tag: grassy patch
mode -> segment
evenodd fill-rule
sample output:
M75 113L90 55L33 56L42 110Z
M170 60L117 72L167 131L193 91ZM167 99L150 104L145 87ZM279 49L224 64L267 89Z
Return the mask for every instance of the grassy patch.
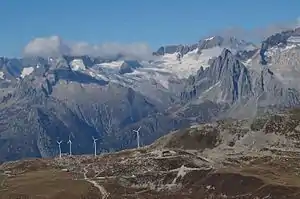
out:
M85 198L94 199L99 198L100 194L98 190L89 183L83 180L74 180L71 174L57 170L48 169L50 170L43 170L28 172L22 174L7 178L6 183L6 189L0 191L0 199L28 198L35 199L40 198L58 199L62 198L66 199L77 198Z

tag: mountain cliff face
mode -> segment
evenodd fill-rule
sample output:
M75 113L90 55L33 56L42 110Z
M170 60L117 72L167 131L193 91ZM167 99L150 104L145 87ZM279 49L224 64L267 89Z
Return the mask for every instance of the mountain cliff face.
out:
M282 33L293 37L288 37L284 47L271 39L267 40L269 44L267 49L263 46L259 48L252 44L232 37L224 38L217 36L201 40L197 44L189 45L177 45L160 48L151 61L125 60L122 56L109 60L105 60L100 57L78 56L61 56L45 58L36 57L16 59L0 58L0 161L19 159L23 157L46 157L58 155L57 140L63 140L62 148L63 152L68 152L67 138L71 138L73 142L72 147L74 154L92 153L92 136L99 138L97 152L112 151L136 147L136 137L132 130L141 126L141 145L149 144L158 138L172 130L183 128L195 124L226 118L247 118L268 112L274 112L299 105L299 89L295 75L300 62L299 47L295 39L297 31L293 29L292 33ZM265 54L270 54L271 61L267 65L261 64L261 53L265 49Z
M247 117L255 115L259 109L260 112L264 108L268 109L270 106L274 107L289 108L294 107L299 105L299 91L296 89L288 87L279 78L274 75L271 68L262 68L260 72L258 72L250 67L246 67L236 56L232 54L229 50L225 49L220 56L213 60L210 67L203 69L201 67L195 76L190 76L187 82L185 91L181 93L181 100L188 101L192 100L195 103L200 103L204 100L210 100L215 103L224 104L230 104L230 117L240 117L239 112L244 112L242 117Z
M210 93L216 96L210 96L207 98L217 102L232 103L237 101L246 97L250 97L252 93L252 86L249 71L228 49L224 49L221 55L217 58L212 61L211 66L205 69L205 70L201 67L196 76L191 76L189 79L186 90L181 95L184 100L186 99L199 98L203 94Z

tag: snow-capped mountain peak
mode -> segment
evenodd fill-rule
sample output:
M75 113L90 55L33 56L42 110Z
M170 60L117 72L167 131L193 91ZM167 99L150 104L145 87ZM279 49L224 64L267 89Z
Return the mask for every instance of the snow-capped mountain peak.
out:
M230 37L214 36L210 36L210 37L200 40L198 46L199 50L212 48L217 46L230 49L232 52L236 52L246 50L248 51L257 48L254 44L250 42L246 42L245 40L241 40L235 37Z
M209 41L214 39L214 36L208 38L206 38L205 41Z
M236 54L241 51L250 51L258 48L252 43L237 39L236 37L224 37L216 35L217 36L210 36L206 38L202 39L197 43L188 45L172 45L160 47L156 52L152 53L158 57L155 61L154 64L161 68L166 70L176 75L181 78L186 78L195 73L199 70L201 66L205 68L209 66L209 61L219 56L225 48L229 49L232 53Z

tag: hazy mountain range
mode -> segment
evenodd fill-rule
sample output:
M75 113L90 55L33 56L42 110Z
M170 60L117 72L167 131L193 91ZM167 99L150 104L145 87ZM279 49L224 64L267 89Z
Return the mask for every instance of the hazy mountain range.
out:
M0 161L11 160L26 157L46 157L58 155L57 140L64 140L62 147L63 152L68 152L68 146L66 142L70 135L74 154L93 153L92 136L99 138L98 152L107 151L113 151L136 146L136 137L132 130L141 126L141 141L143 145L151 143L158 138L172 130L223 118L251 118L262 113L277 111L298 106L300 102L299 74L300 70L300 28L286 31L270 36L258 46L249 42L232 37L211 36L191 45L165 45L152 54L151 59L140 60L121 53L116 56L107 57L75 56L59 54L49 57L0 58Z

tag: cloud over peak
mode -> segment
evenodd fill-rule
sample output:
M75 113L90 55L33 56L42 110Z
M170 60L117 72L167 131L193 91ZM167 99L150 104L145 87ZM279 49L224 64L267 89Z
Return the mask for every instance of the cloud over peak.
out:
M52 37L40 38L36 38L31 41L25 46L24 51L24 55L29 56L57 56L63 54L68 54L71 52L71 48L63 42L61 38L57 36L50 36Z
M298 18L291 21L287 21L279 23L270 24L263 27L257 27L250 29L246 29L242 27L234 26L236 27L229 27L224 29L212 31L209 35L231 36L234 36L238 38L253 41L259 41L259 42L276 33L297 28L300 27L300 17L298 17Z
M99 44L100 45L95 45L84 42L67 42L63 40L58 36L49 36L51 37L36 38L29 42L25 47L23 51L24 56L39 56L46 57L50 56L71 55L78 56L83 55L87 55L95 57L101 57L107 59L116 57L120 55L126 58L131 59L145 60L150 59L152 55L152 51L149 46L145 43L139 43L139 42L127 44L117 43L116 42Z
M51 36L49 37L35 38L26 45L23 51L23 56L39 56L46 57L50 56L71 55L79 56L82 55L87 55L95 57L100 57L104 59L110 59L122 56L127 59L148 60L153 59L152 50L147 43L140 42L130 43L125 44L125 43L110 42L101 44L90 44L86 42L76 42L66 41L62 39L58 36ZM275 33L281 32L286 30L293 29L300 27L300 16L298 18L288 22L272 24L264 27L255 28L249 29L245 29L241 27L231 27L224 29L211 32L207 35L233 36L248 41L259 42L265 39Z

